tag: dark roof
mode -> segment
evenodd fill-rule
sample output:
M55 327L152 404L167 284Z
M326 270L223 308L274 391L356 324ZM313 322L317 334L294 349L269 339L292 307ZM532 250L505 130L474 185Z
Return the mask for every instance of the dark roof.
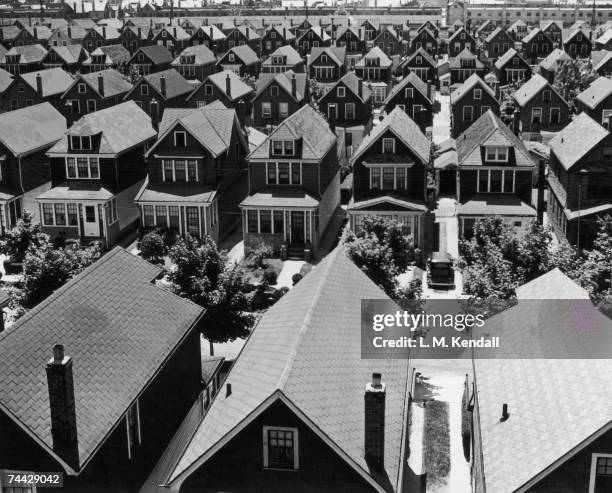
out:
M83 53L87 56L86 50L80 45L74 44L75 45L59 46L54 46L49 49L49 53L54 52L67 64L75 64L79 62L80 58Z
M347 256L340 246L331 253L311 272L265 313L247 341L226 379L232 386L232 396L215 400L178 460L168 481L172 481L196 463L203 463L210 455L213 447L253 416L256 410L269 399L282 395L291 406L295 406L324 437L343 452L346 461L377 489L396 492L402 479L406 453L402 450L407 431L408 419L406 412L407 391L410 375L408 363L401 360L370 360L361 358L361 332L355 329L360 323L362 299L389 299ZM363 393L373 371L380 371L388 389L385 412L385 480L370 471L363 455L364 418Z
M351 161L355 162L360 158L364 151L370 147L380 136L388 130L391 130L408 148L412 150L421 161L425 164L429 163L430 143L426 136L422 133L419 127L406 113L406 112L397 107L386 116L378 125L372 128L370 132L362 141L354 155L351 157Z
M559 48L555 48L549 55L540 62L539 66L545 70L551 71L555 71L559 62L567 60L571 60L571 57L563 50Z
M125 414L127 410L164 364L167 358L192 328L203 312L202 308L155 285L153 280L161 273L161 269L117 247L70 281L25 315L12 327L0 334L0 346L3 356L0 360L0 371L5 378L0 389L0 406L39 440L50 454L53 444L51 429L48 390L44 367L52 356L51 351L55 344L63 343L67 355L74 359L74 387L76 407L78 442L78 470L82 470L93 454Z
M241 80L240 77L230 70L225 70L208 76L193 92L188 98L189 99L205 84L209 82L213 83L221 92L227 96L227 81L228 75L230 80L230 88L231 94L229 99L233 101L237 100L246 96L253 92L252 88Z
M19 77L33 89L37 92L37 79L40 75L42 83L42 97L48 97L62 94L72 85L74 78L60 67L53 68L21 74Z
M529 153L524 144L501 119L489 110L481 116L456 139L456 143L458 162L459 166L478 166L482 165L482 156L481 147L487 145L513 147L517 166L533 167L534 165Z
M293 140L302 139L302 158L307 159L320 160L325 156L336 142L336 135L331 131L327 122L321 114L316 111L308 104L306 104L279 124L263 143L259 146L249 155L249 159L265 159L269 157L270 153L270 148L269 141L277 139Z
M414 72L410 72L407 76L403 78L401 82L393 87L393 90L389 94L385 100L385 104L389 103L397 94L404 90L407 86L411 85L413 87L419 92L431 103L433 102L428 94L427 84L420 79Z
M507 52L502 55L495 63L495 67L498 69L501 69L516 55L524 61L522 57L514 48L510 48ZM526 62L524 64L528 65Z
M449 37L448 42L449 43L450 43L456 38L454 37L458 37L460 33L464 32L473 42L474 40L474 39L470 33L464 28L466 27L461 27L461 28L457 30Z
M20 55L19 59L19 63L32 63L41 62L47 53L47 51L44 47L39 44L33 45L15 46L5 53L4 56L3 62L5 61L5 57L11 55Z
M217 60L215 54L205 45L194 45L186 48L172 61L172 65L181 65L181 57L191 55L195 57L193 64L199 65L214 64Z
M104 98L108 98L127 93L132 89L132 85L127 78L115 70L113 69L106 69L106 70L79 75L75 80L71 87L81 81L82 81L89 85L91 89ZM99 79L100 75L103 78L104 94L99 94Z
M39 104L0 114L0 142L15 156L26 155L34 151L52 146L63 136L66 130L66 119L49 102Z
M152 45L141 47L135 52L130 61L132 63L137 63L137 54L142 53L151 60L151 62L157 65L161 65L169 63L173 60L173 57L169 50L163 45Z
M296 81L296 95L295 99L297 102L304 100L307 87L307 75L304 73L296 73L291 70L281 73L260 73L257 83L257 89L255 97L257 97L274 81L284 90L289 94L292 94L292 81L294 77Z

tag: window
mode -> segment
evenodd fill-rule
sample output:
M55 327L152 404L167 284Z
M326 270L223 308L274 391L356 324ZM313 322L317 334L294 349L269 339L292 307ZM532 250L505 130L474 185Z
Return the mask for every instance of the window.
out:
M42 204L43 212L43 221L44 225L48 226L52 226L54 225L53 204L49 203L44 203Z
M475 89L474 92L474 99L477 100L481 100L482 98L482 89Z
M88 99L86 103L87 111L89 113L95 112L96 110L96 101L91 99Z
M99 179L99 161L97 157L89 156L78 156L76 157L66 157L66 174L67 178L90 179Z
M375 167L370 169L370 177L371 189L379 189L381 188L381 184L380 180L381 176L381 168L379 167Z
M15 486L9 486L3 481L7 480L8 473L25 477L29 475L33 477L33 472L19 471L10 471L2 470L2 476L0 476L0 493L36 493L37 489L36 486L25 483L23 485Z
M301 178L302 174L301 163L297 162L290 163L286 162L282 163L273 163L267 163L267 184L278 185L276 184L283 185L288 184L297 185L301 184Z
M508 148L506 147L491 146L487 146L486 151L486 161L493 162L508 162Z
M71 146L71 150L91 150L92 146L91 137L89 136L70 136Z
M232 63L235 62L235 55L233 53L229 53L228 56L228 61Z
M277 85L272 85L271 88L271 96L276 97L279 95L279 89Z
M299 469L298 450L298 432L297 428L273 427L263 426L263 433L264 463L264 468L283 469Z
M490 110L490 106L482 106L481 109L481 115L485 114L486 112Z
M288 103L284 102L280 102L282 103L279 103L279 117L282 118L286 118L288 115Z
M61 226L66 225L66 207L64 203L55 203L54 206L55 218L55 222L56 226Z
M374 166L370 168L370 189L396 190L407 190L407 168L404 166Z
M612 483L612 455L599 453L592 454L589 486L588 493L598 493L606 491L609 491L609 487Z
M280 155L287 156L291 156L295 155L295 145L294 141L290 140L272 140L272 155L278 156Z
M515 170L488 169L478 170L478 193L514 193L515 181Z
M204 87L204 91L205 95L212 95L213 93L213 88L211 84L206 84Z
M267 163L267 184L276 184L277 182L277 170L276 163Z
M252 233L258 233L258 211L256 210L248 210L247 213L247 232Z
M72 226L76 226L78 225L78 221L77 204L73 203L69 203L68 205L67 203L67 209L68 225Z
M383 138L382 147L382 152L385 153L394 153L395 151L395 139L393 138Z
M290 184L289 163L278 163L278 184L284 185L285 184Z
M337 90L337 96L340 98L344 98L345 96L345 87L338 87Z
M106 207L107 219L107 223L110 225L117 221L118 220L118 216L117 205L116 199L112 198L107 204Z
M553 124L559 124L560 122L560 108L550 108L550 123Z
M353 103L349 103L345 104L345 119L347 120L351 120L355 119L355 104Z
M84 83L79 83L77 86L77 92L81 94L86 93L86 84Z
M140 85L140 94L143 95L149 95L149 87L148 85L143 83L143 84Z
M274 211L273 212L273 228L274 233L279 234L279 233L283 234L284 232L284 215L283 211L280 211L276 210Z
M612 161L612 147L606 146L602 148L602 160L605 161Z
M412 88L406 88L405 91L405 97L408 99L412 99L414 96L414 89Z
M550 102L551 100L551 92L550 90L547 90L543 91L543 101L546 102Z
M260 233L268 234L272 233L272 215L270 210L260 210Z
M603 109L602 112L602 126L603 126L607 129L609 129L609 123L612 116L612 109Z
M181 131L177 131L175 132L174 133L174 143L176 147L186 147L186 133Z
M473 119L473 107L471 106L464 106L463 109L463 121L471 122Z
M271 118L271 103L269 102L263 102L262 105L262 118L266 118L267 119Z
M536 107L532 108L532 117L531 119L532 123L536 124L540 124L542 121L542 108L534 108Z
M295 185L297 184L301 184L301 163L291 163L291 183Z

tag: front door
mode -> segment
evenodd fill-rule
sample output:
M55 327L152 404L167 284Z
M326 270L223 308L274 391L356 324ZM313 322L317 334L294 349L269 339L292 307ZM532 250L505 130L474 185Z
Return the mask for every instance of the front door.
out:
M304 244L304 211L291 211L291 243Z
M88 237L100 237L100 229L98 209L98 205L84 205L84 225L83 236Z

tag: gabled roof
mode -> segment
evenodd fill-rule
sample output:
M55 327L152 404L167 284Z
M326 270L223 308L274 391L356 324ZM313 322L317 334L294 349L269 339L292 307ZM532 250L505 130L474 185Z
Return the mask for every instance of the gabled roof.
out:
M48 97L62 94L73 84L73 77L69 74L59 67L26 73L17 76L26 83L35 91L37 91L37 77L40 75L42 83L42 97Z
M169 63L173 60L172 54L170 52L165 46L161 45L151 45L149 46L144 46L139 48L130 59L130 63L137 63L138 59L137 57L139 53L143 53L151 62L157 65L161 65Z
M290 65L293 66L300 63L304 61L300 54L290 45L284 45L276 49L273 53L272 53L262 62L262 66L272 65L272 57L279 56L286 57L286 65Z
M342 26L337 29L335 39L337 40L339 39L348 32L351 32L357 39L364 40L365 32L360 30L358 27L348 25L346 26Z
M362 94L360 98L359 93L359 82L360 78L352 71L347 73L325 92L321 99L322 99L333 91L341 84L351 91L353 94L359 98L364 102L368 100L371 96L372 92L370 85L362 80Z
M293 140L301 139L302 143L302 159L313 160L320 161L336 143L336 135L331 131L327 122L322 115L317 112L308 104L306 104L279 124L268 137L264 143L255 149L248 157L250 159L267 159L270 154L270 148L269 141L278 139Z
M612 29L608 29L600 36L595 40L595 42L601 44L605 44L612 40Z
M145 40L149 38L150 32L151 30L149 26L140 26L126 25L122 31L122 37L124 32L131 31L138 39L139 33L140 29L140 39Z
M541 61L539 65L542 69L550 71L555 71L558 63L567 60L571 60L571 57L563 50L559 48L555 48L548 56Z
M173 129L179 126L185 130L215 157L219 156L230 148L232 133L235 127L239 127L235 110L226 108L205 106L201 108L181 109L168 109L164 111L158 139L156 143L147 152L147 156L158 146ZM246 150L248 149L246 141L242 140Z
M25 27L25 31L32 35L33 38L39 40L48 40L51 36L53 31L46 26L37 25L31 27L29 26Z
M499 70L505 67L506 64L510 62L510 61L515 55L519 57L527 66L528 64L524 59L514 48L510 48L507 52L502 55L495 63L495 67Z
M198 28L194 33L192 37L197 38L198 31L202 31L213 41L218 41L222 40L226 38L225 34L215 25L203 25Z
M306 39L308 37L308 33L312 31L315 34L323 41L329 41L331 38L329 34L327 32L322 26L318 25L313 25L315 26L311 26L308 30L307 29L301 38L300 36L300 43L302 39Z
M120 38L120 32L116 29L111 27L97 26L97 25L90 29L90 30L95 32L101 37L106 40L114 40Z
M427 138L421 131L419 127L406 113L406 112L397 107L387 115L377 126L373 127L368 135L364 137L356 152L351 158L351 162L357 162L363 153L373 144L377 141L379 137L389 130L409 148L425 165L429 162L430 156L430 142Z
M345 64L346 56L346 48L344 47L330 46L332 47L313 47L310 52L310 56L308 60L308 64L309 66L313 64L324 54L328 56L336 65L341 66Z
M565 36L564 35L563 44L569 43L568 42L575 38L578 34L582 34L583 38L587 41L589 41L588 34L586 34L580 27L575 29L574 29Z
M49 102L39 104L0 114L0 142L15 156L22 156L53 145L63 136L66 129L66 119Z
M414 72L410 72L407 76L402 79L399 84L395 85L385 100L383 104L388 104L396 95L404 90L407 86L411 86L419 92L425 98L431 103L433 102L428 94L427 84L420 79Z
M609 136L609 132L597 122L583 112L578 115L549 142L549 146L551 150L565 169L568 170L605 138Z
M410 63L414 61L417 56L421 56L425 60L433 67L435 68L437 64L433 57L422 47L421 47L410 55L408 57L402 65L410 66Z
M587 291L572 280L558 268L552 270L521 286L516 289L516 296L518 300L543 299L547 300L556 299L564 300L571 299L580 299L589 300L590 297Z
M448 44L454 41L454 39L460 35L460 33L465 33L470 40L475 41L471 34L464 28L466 27L460 27L462 28L456 30L450 37L448 40Z
M217 59L214 53L205 45L194 45L186 48L172 61L172 65L181 65L181 57L191 55L195 57L193 64L202 65L212 64L216 63Z
M106 98L124 94L130 91L133 86L122 74L113 69L107 69L101 71L78 75L72 85L67 91L69 90L81 81L86 83L89 87L101 97ZM102 76L104 81L104 94L100 94L98 81L100 76Z
M612 51L604 50L599 51L591 51L591 58L593 66L593 70L598 71L603 68L609 63L612 58Z
M78 63L82 54L88 55L86 51L81 45L75 44L74 45L60 46L54 46L49 49L49 53L54 52L61 58L64 63L69 64L73 64Z
M216 86L222 93L229 97L230 100L234 101L244 97L253 92L253 89L245 83L231 70L225 70L208 76L201 84L196 87L192 93L188 96L187 100L191 99L202 86L208 82L210 82ZM230 88L231 94L228 96L226 91L227 87L227 79L228 75L230 79Z
M272 31L276 31L280 36L284 38L285 41L290 41L295 39L295 35L287 26L283 25L274 24L274 25L269 26L267 30L266 29L266 34Z
M518 19L512 23L508 29L508 31L512 31L516 30L520 28L527 28L527 23L519 19Z
M495 98L495 93L492 88L485 83L477 74L472 74L463 84L452 92L450 96L450 104L453 105L457 103L464 95L468 93L476 86L478 86L492 97Z
M226 38L229 39L232 37L234 31L237 31L243 35L249 41L253 40L257 40L261 38L261 37L253 27L248 26L244 25L240 25L235 27L228 32Z
M364 57L361 58L355 65L356 68L360 68L367 67L366 63L366 59L380 59L380 67L383 68L391 66L393 62L378 46L375 46L369 50Z
M495 146L513 147L516 164L516 166L533 167L534 163L529 153L524 144L501 119L489 110L481 116L456 139L456 144L458 163L459 166L478 166L483 165L481 147L490 145Z
M592 110L612 94L612 80L605 77L600 77L592 82L590 86L578 95L576 99Z
M542 31L547 32L551 27L555 26L560 30L562 30L562 26L558 25L558 21L553 20L549 20L541 24L540 27Z
M479 33L483 32L486 28L487 29L493 25L493 22L490 20L486 20L477 28L476 32Z
M462 68L461 61L464 60L474 60L474 64L473 68L479 69L483 69L484 65L478 58L470 49L466 46L463 50L454 57L448 59L449 66L451 69L456 68Z
M127 101L108 108L84 115L68 130L67 135L60 140L49 150L49 154L65 154L68 150L68 135L94 135L101 134L99 149L99 154L117 155L141 145L155 137L156 133L152 126L150 117L133 101Z
M513 95L515 100L520 107L524 106L537 94L546 88L554 92L567 105L564 99L550 83L545 78L538 74L534 74L531 78L520 87Z
M146 81L151 88L156 92L160 98L168 100L178 96L190 94L193 90L193 86L177 71L173 68L147 75L138 81L129 93L123 99L128 100L131 94L141 84ZM162 94L161 81L162 77L164 77L166 82L166 87L165 94Z
M229 49L225 54L220 57L218 63L221 64L226 58L229 53L233 53L243 64L247 66L261 62L260 59L256 52L248 45L244 45L240 45Z
M125 47L120 44L113 45L108 45L97 47L83 63L85 65L90 65L94 63L91 57L96 56L105 55L105 63L108 65L119 65L127 63L130 59L130 53Z
M296 95L294 99L299 102L305 99L307 84L307 75L303 73L294 73L292 69L282 73L260 73L257 83L256 98L265 91L268 86L274 81L288 94L293 96L292 91L293 77L296 81Z
M512 39L504 29L499 26L498 26L489 34L485 40L485 43L488 43L494 40L499 34L504 33L502 34L509 38L508 39L512 40Z
M405 463L403 444L407 431L407 417L405 409L409 379L408 363L400 360L369 360L361 358L361 335L359 329L361 299L387 299L383 293L347 256L339 246L264 315L250 336L225 381L233 386L230 397L217 396L170 475L169 482L189 474L208 459L212 448L224 438L229 438L241 423L249 422L260 410L278 399L303 416L307 425L316 430L328 444L333 444L346 462L376 489L397 492ZM380 371L387 388L385 418L385 480L370 474L363 452L364 420L363 387L373 371Z
M521 41L523 43L527 43L531 41L539 34L541 34L547 38L548 38L544 32L539 28L535 27L528 32L527 35L524 36Z
M184 40L182 41L189 40L192 36L180 26L173 25L171 26L165 26L157 31L155 33L154 37L156 38L161 35L162 31L167 32L170 36L176 40Z
M0 69L0 94L1 94L9 87L13 80L13 74L10 73L3 69Z
M47 51L44 47L39 44L33 45L15 46L5 53L4 57L9 56L16 55L20 55L19 59L19 63L32 63L41 62L47 53Z
M5 378L0 389L0 409L27 430L49 454L53 454L48 391L45 368L55 344L61 343L74 362L74 387L78 441L78 465L75 469L80 472L119 422L123 419L127 410L164 364L167 358L190 331L202 314L202 308L155 285L154 279L161 274L161 269L117 247L56 291L16 322L14 326L0 334L0 346L3 356L0 360L0 371Z

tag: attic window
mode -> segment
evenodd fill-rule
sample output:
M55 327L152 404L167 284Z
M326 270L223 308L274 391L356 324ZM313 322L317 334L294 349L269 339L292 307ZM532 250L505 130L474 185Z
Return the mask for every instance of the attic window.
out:
M204 87L204 94L207 95L212 95L213 93L213 88L211 84L206 84Z
M340 98L344 98L345 96L345 87L338 87L337 90L337 96Z
M422 56L417 56L416 59L416 63L418 64L422 64Z
M499 146L486 146L486 161L491 162L508 162L508 148Z
M92 150L91 140L91 136L71 136L71 150Z
M78 93L82 94L86 92L86 84L84 83L79 83L77 86Z
M288 140L284 141L278 140L274 140L272 143L272 156L295 156L295 145L294 141Z
M520 58L517 57L513 58L513 65L514 67L518 67L519 65L519 59Z
M271 96L276 97L279 95L279 89L277 85L272 85L270 89L271 89Z
M298 470L299 466L298 428L277 427L263 426L264 468Z
M272 31L270 35L271 39L276 39L276 32L274 31Z
M405 98L408 99L412 99L414 96L414 89L411 87L405 89Z
M474 99L477 100L481 100L482 98L482 89L475 89L474 92Z
M186 147L186 133L182 131L175 131L174 134L174 141L175 147Z
M328 58L326 54L322 54L324 55L321 55L321 62L326 63L328 60Z
M161 34L162 38L167 38L167 33L164 29Z
M551 100L551 91L549 90L545 90L543 93L543 101L546 102L550 102Z
M395 153L395 139L393 138L383 138L382 145L382 152L385 154L389 153L390 154L391 154Z
M234 61L235 63L235 55L233 53L229 53L228 56L228 61L233 63Z
M138 60L140 61L144 61L144 55L143 53L139 53Z
M272 59L272 64L277 65L282 65L283 63L283 57L281 56L273 56Z
M461 39L465 39L465 37L466 37L464 32L462 32L460 36Z

